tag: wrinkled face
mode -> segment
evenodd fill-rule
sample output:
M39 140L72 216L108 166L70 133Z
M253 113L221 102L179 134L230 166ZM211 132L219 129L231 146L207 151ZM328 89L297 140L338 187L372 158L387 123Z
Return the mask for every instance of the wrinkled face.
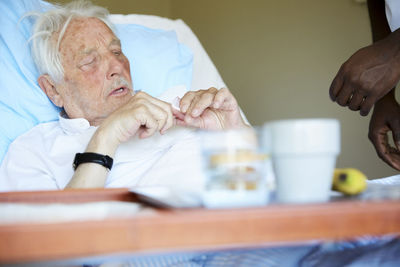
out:
M64 79L61 83L56 85L56 87L62 99L62 105L69 118L85 118L89 121L91 125L98 125L106 117L116 109L127 102L132 97L132 88L129 61L122 52L120 41L108 27L101 20L94 18L75 18L69 24L60 44L60 50L61 60L64 70Z

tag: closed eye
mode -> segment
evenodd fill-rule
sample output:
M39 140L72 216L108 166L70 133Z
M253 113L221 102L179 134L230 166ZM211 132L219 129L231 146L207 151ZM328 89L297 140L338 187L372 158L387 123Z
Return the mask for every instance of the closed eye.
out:
M90 56L85 58L80 62L79 67L85 67L85 66L89 67L93 65L94 65L94 64L97 60L97 56Z
M96 58L97 57L88 57L84 59L80 62L80 66L89 65L95 62Z
M122 51L118 50L114 50L113 53L114 55L118 56L122 54Z
M94 63L95 61L95 59L92 60L88 62L86 62L82 65L90 65Z

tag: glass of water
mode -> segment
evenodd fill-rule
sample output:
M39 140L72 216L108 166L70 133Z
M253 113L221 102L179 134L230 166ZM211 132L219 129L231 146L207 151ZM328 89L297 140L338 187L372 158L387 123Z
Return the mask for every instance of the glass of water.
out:
M203 196L203 203L205 207L214 208L242 207L249 206L261 206L268 203L270 189L267 184L268 166L269 157L260 151L257 131L252 128L222 131L205 131L201 132L201 137L203 156L203 166L207 176L207 180Z

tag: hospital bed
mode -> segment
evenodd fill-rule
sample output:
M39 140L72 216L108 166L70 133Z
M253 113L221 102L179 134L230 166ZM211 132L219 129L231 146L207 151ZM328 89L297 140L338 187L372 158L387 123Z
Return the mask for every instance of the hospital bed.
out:
M139 198L127 189L97 189L58 191L0 193L0 265L24 265L41 266L94 264L117 261L122 259L131 260L136 257L156 258L163 254L184 253L188 254L201 251L236 251L240 256L239 249L255 249L263 247L302 246L325 241L350 240L360 236L371 235L390 236L400 233L400 202L396 198L376 201L344 200L324 204L304 205L272 205L260 208L218 210L194 209L184 210L152 209L139 205ZM27 53L26 36L18 37L18 31L29 32L24 21L16 28L4 23L7 19L15 21L21 13L10 12L9 2L1 0L0 7L3 15L0 19L2 37L1 80L0 114L1 120L0 144L4 155L9 143L17 136L36 124L56 118L58 110L51 104L36 85L36 77ZM111 20L118 25L138 25L155 30L138 41L148 41L161 36L167 38L166 45L178 44L185 46L178 48L189 52L183 63L177 59L174 63L183 66L174 81L167 81L168 85L153 84L148 80L137 80L141 60L145 64L146 58L133 58L133 70L134 83L156 96L173 83L185 84L188 89L194 89L226 86L217 70L196 36L183 21L145 15L112 15ZM158 75L164 77L173 66L157 67ZM25 8L31 7L36 1L21 1ZM155 67L150 65L141 65L144 69ZM187 77L188 69L193 76ZM17 77L21 83L14 84ZM147 57L153 51L146 51Z

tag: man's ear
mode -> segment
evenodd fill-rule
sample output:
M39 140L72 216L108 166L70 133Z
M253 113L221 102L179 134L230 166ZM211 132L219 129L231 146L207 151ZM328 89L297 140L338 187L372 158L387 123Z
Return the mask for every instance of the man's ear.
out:
M63 100L62 96L58 92L54 82L48 74L43 74L45 75L41 75L38 79L38 83L40 87L48 97L53 103L54 104L59 107L63 107Z

